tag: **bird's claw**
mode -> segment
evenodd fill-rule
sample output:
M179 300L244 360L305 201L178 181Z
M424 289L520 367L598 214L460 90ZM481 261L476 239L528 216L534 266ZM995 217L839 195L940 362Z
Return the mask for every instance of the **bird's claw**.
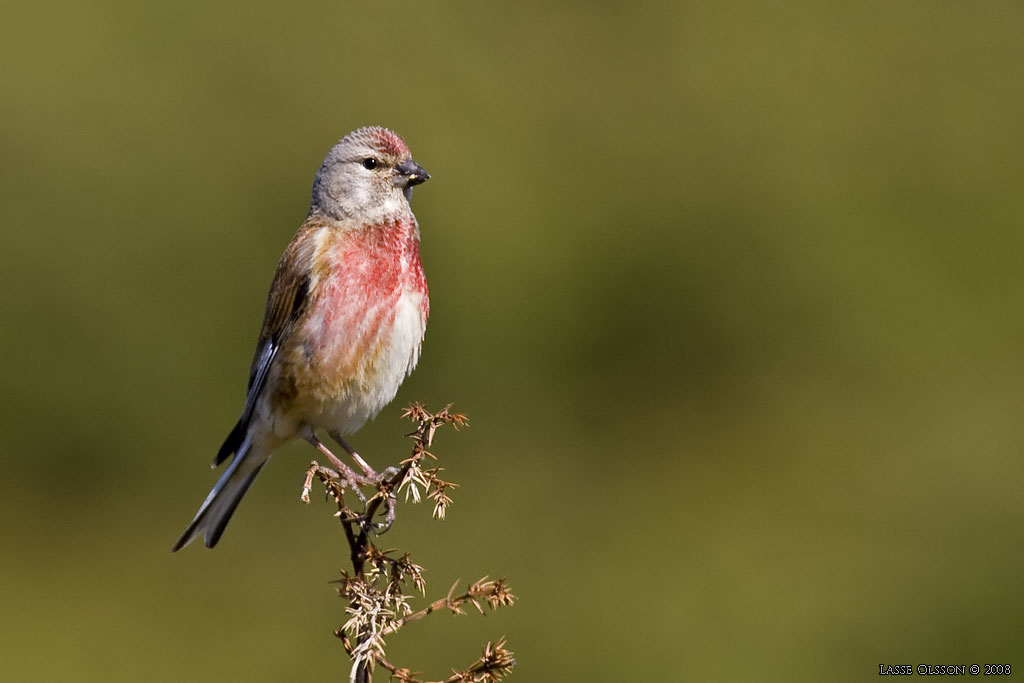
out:
M378 481L382 483L396 478L401 471L399 468L393 466L389 466L380 473L378 475Z

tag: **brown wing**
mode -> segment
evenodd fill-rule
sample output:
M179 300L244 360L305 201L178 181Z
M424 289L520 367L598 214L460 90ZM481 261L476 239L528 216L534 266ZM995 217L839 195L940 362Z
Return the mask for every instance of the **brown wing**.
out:
M301 316L313 294L311 277L313 256L316 244L316 233L325 227L317 222L307 222L298 231L286 249L279 263L269 292L264 318L250 371L246 404L240 419L221 447L215 459L216 466L238 450L245 438L257 402L265 386L268 375L278 351L297 319Z

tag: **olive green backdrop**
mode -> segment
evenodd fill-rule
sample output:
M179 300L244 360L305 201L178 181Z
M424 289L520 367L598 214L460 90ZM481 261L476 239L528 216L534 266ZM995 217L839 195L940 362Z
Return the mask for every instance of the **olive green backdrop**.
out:
M353 440L377 464L405 454L400 405L416 399L469 412L472 429L438 441L448 476L461 484L446 524L429 520L429 508L405 508L384 544L409 550L427 568L428 596L442 595L456 578L508 575L521 604L484 617L436 615L392 638L392 659L436 678L474 658L485 641L507 634L520 681L861 680L877 678L879 664L1010 663L1024 673L1024 267L1024 10L1018 2L955 3L549 2L512 3L58 2L6 7L0 34L0 203L2 210L0 417L3 450L0 675L4 680L345 680L345 655L331 635L345 609L328 583L346 563L346 547L326 504L297 501L310 448L295 443L274 457L216 550L168 551L217 476L206 467L238 414L265 296L279 254L304 216L313 174L329 147L348 130L373 122L399 130L434 179L415 193L433 308L420 366L392 406Z

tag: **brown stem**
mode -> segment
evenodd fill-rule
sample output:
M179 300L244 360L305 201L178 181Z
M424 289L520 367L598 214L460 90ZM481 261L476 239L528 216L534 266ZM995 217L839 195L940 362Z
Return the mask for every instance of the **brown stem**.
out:
M467 601L473 596L469 593L464 594L456 597L447 596L436 600L426 607L422 609L407 615L397 620L391 625L382 630L384 634L389 634L394 632L401 628L408 623L419 620L440 609L452 606L458 606Z
M381 494L372 498L366 508L358 537L353 548L353 565L357 574L361 574L362 572L369 540L369 532L372 527L374 516L382 503L387 499L389 494L382 491ZM389 492L402 482L412 465L412 460L406 462L396 475L386 482L381 488L386 487ZM352 546L352 539L348 541Z
M453 424L456 429L466 424L465 416L449 414L447 405L440 413L432 414L417 404L412 404L403 415L419 421L417 429L410 435L414 441L412 455L402 462L399 469L389 468L379 475L336 433L330 434L356 461L366 476L361 476L341 461L310 431L302 436L330 461L335 470L318 466L315 460L307 472L301 498L308 503L313 477L319 478L338 504L338 515L350 548L350 557L354 573L352 579L365 580L365 565L369 558L380 556L369 537L374 528L374 520L382 505L386 506L384 531L393 523L398 489L414 465L426 457L434 457L425 450L432 442L436 430L443 424ZM408 623L419 620L444 607L461 613L460 606L467 601L475 601L473 587L463 595L452 597L453 586L448 595L413 613L407 615L377 635L392 633ZM371 665L377 662L402 683L423 683L407 669L399 669L374 651L357 666L353 680L359 683L372 683ZM347 653L352 656L364 646L373 634L370 626L364 625L355 636L354 643L340 629L334 633L342 640ZM490 667L481 660L469 669L437 683L455 683L465 680L470 671L488 671ZM362 514L356 514L344 500L347 488L364 504ZM451 485L436 478L437 468L432 480L437 490L437 500L444 498L444 489ZM422 579L416 566L411 565L417 586L422 590ZM376 494L367 499L360 487L376 487ZM353 600L349 605L356 608L358 601ZM384 479L392 471L394 476Z
M398 620L383 630L383 634L389 634L396 631L408 623L419 620L432 613L448 605L448 598L441 598L422 609L408 615Z
M343 525L350 548L353 567L356 575L362 575L369 548L369 531L372 527L374 516L382 503L388 498L389 493L380 490L380 494L371 499L366 508L357 538L354 533L351 521L343 520ZM401 483L407 474L412 464L411 460L404 464L397 474L380 487L382 489L386 487L389 492ZM371 677L368 662L363 662L357 670L355 679L356 683L370 683ZM365 633L360 633L358 637L359 644L363 644L369 635Z

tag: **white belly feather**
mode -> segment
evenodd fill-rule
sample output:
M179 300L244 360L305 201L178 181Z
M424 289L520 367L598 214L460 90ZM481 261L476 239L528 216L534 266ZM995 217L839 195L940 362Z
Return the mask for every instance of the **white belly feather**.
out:
M425 329L422 308L423 293L406 290L399 298L394 322L390 330L381 330L382 349L371 361L373 367L366 367L366 376L374 378L365 387L349 392L336 403L324 406L320 415L310 417L315 426L348 434L358 430L366 421L374 418L389 403L393 400L403 380L410 374L417 364Z

